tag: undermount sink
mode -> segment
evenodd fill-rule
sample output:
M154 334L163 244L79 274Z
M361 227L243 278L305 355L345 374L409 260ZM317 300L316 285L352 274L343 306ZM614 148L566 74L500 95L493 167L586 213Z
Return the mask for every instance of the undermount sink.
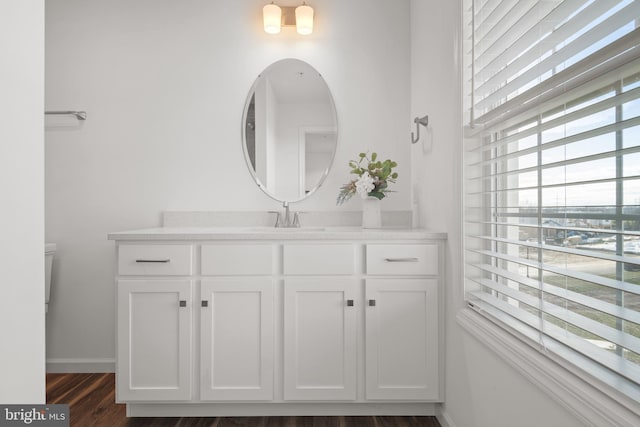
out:
M275 230L284 231L298 231L302 232L309 231L325 231L325 227L307 227L287 228L276 228L274 227Z
M269 232L313 232L323 231L327 230L323 227L255 227L249 229L250 231Z

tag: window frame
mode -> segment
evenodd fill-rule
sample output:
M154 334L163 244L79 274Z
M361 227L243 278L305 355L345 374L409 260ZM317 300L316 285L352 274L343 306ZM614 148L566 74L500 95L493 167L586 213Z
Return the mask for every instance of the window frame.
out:
M495 352L509 364L563 405L587 425L596 427L609 426L637 426L640 418L640 406L637 401L604 382L589 374L584 368L542 348L539 342L530 338L525 334L469 302L466 295L466 223L466 215L462 214L460 219L462 232L461 237L462 259L460 271L463 305L456 318L459 325ZM462 194L459 207L464 214L466 206L465 150L460 150ZM464 139L479 138L479 130L466 127ZM461 16L460 40L461 56L464 55L463 43L465 22ZM465 76L464 65L461 65L460 75ZM463 123L473 120L473 112ZM461 79L461 89L466 83ZM464 110L462 117L470 111ZM461 90L462 96L467 95ZM538 186L542 185L540 180Z

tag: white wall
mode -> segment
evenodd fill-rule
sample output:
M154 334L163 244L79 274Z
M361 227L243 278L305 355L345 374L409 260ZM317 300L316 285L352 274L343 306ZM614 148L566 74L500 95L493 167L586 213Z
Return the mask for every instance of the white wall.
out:
M446 284L446 403L443 408L443 414L452 427L577 427L582 425L577 419L457 325L456 315L463 302L461 232L461 149L462 131L459 74L459 32L460 1L411 0L411 80L412 84L411 117L428 114L434 144L429 152L423 153L420 143L412 148L412 167L414 179L414 193L418 199L423 225L436 230L448 231Z
M240 141L243 105L256 76L275 60L294 56L309 63L321 73L332 91L338 115L339 145L334 168L323 186L310 200L292 205L293 210L357 210L361 207L358 197L341 207L334 206L339 187L349 180L348 161L367 149L398 162L400 177L393 194L383 201L383 210L410 210L409 83L409 1L355 0L345 1L315 0L315 30L312 36L298 36L293 28L285 28L280 35L271 36L262 32L261 13L265 0L135 0L59 0L46 3L46 106L51 109L86 109L89 118L83 124L72 118L46 118L46 238L58 245L48 322L48 358L109 362L114 356L114 243L106 240L107 232L159 225L162 210L274 210L280 206L258 190L246 168Z
M0 210L0 231L2 238L0 249L0 402L4 404L40 404L45 402L44 293L44 171L43 127L44 61L44 0L9 0L0 4L0 110L0 194L2 206Z

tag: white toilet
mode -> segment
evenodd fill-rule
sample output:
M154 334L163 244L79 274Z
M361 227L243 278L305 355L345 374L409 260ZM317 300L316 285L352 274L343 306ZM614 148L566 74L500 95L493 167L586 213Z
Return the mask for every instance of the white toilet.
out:
M45 312L48 312L48 307L50 294L51 284L51 273L52 269L53 257L56 251L56 244L52 243L45 243Z

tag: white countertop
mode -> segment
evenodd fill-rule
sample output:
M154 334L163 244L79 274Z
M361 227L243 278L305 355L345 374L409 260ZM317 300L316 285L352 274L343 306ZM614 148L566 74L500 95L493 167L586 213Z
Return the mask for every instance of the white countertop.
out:
M159 241L216 240L421 240L425 239L446 240L448 235L443 232L436 232L423 229L402 228L394 227L375 229L364 229L360 227L304 227L295 229L268 227L160 227L109 233L108 240L124 241L148 240Z

